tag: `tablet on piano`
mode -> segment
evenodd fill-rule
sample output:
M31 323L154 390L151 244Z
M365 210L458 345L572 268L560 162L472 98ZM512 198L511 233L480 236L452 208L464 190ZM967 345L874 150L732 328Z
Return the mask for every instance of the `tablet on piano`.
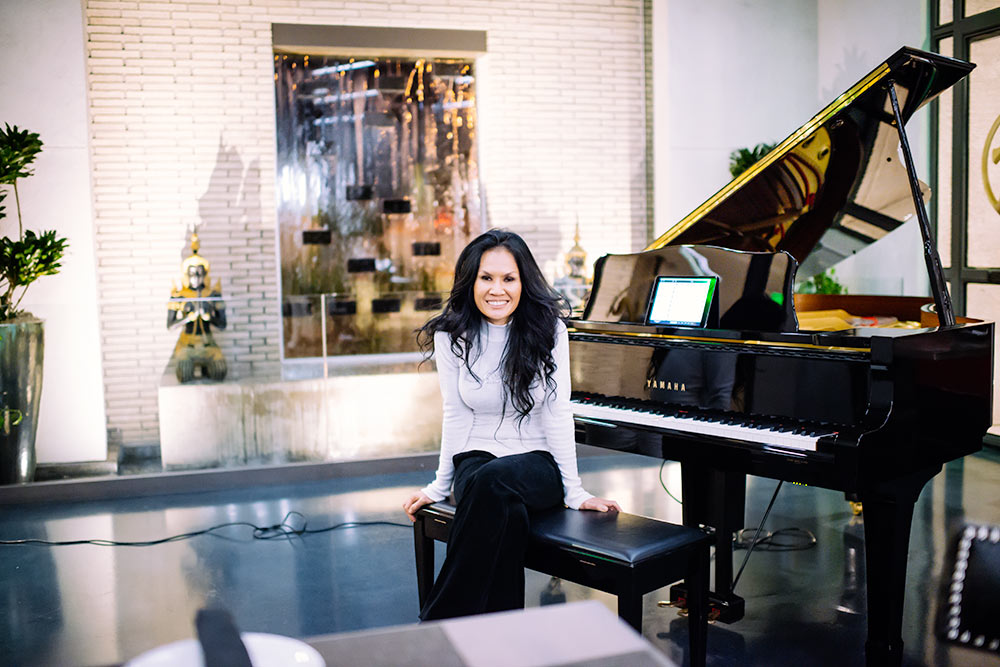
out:
M692 277L658 276L654 282L649 301L646 319L646 325L704 327L708 324L718 280L717 276L696 276Z

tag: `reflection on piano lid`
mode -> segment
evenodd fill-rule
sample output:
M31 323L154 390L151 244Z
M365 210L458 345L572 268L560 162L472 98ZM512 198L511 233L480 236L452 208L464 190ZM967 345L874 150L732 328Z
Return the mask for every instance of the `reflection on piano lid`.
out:
M796 330L796 322L791 293L796 264L787 252L742 252L711 246L670 246L634 254L603 256L595 265L595 275L591 295L583 314L583 320L640 323L644 321L653 283L660 276L714 276L718 277L717 296L711 304L718 312L710 313L707 326L712 329L739 329L775 332Z
M665 232L647 250L682 244L705 244L749 251L787 252L799 263L801 276L813 276L889 233L915 213L906 168L899 158L899 140L886 85L893 80L904 124L921 107L969 73L973 64L904 47L790 135L762 159ZM929 198L929 187L920 185L923 198Z
M792 293L796 275L815 275L900 226L916 212L925 238L930 238L923 201L917 210L915 201L929 197L929 188L918 181L911 162L899 159L909 151L892 105L894 92L900 120L904 123L915 111L968 74L974 66L969 63L904 47L845 92L758 162L669 229L641 253L603 256L595 265L594 288L581 320L601 322L642 323L652 282L659 275L715 275L719 277L719 312L709 328L780 332L820 329L849 331L874 322L899 321L903 327L936 326L936 318L920 311L931 299L881 296L876 302L836 296L816 308ZM924 243L934 302L950 323L951 308L934 243ZM796 313L815 309L846 310L845 326L839 326L834 318L807 318L801 327Z

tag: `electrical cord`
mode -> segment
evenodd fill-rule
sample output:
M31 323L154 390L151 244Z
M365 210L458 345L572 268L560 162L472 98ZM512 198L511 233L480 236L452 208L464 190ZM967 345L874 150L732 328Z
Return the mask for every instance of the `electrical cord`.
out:
M100 539L88 539L61 541L53 541L37 539L0 540L0 545L33 545L64 546L88 544L99 546L112 546L145 547L183 540L215 532L222 529L237 526L252 528L252 539L259 540L288 539L327 532L345 528L380 525L410 528L410 525L388 521L351 521L311 530L305 516L297 511L288 511L280 523L269 526L260 526L247 522L229 522L215 525L202 530L189 532L154 540L142 541L123 541ZM301 519L301 525L292 525L291 520L297 517Z
M771 499L756 531L755 537L760 535L763 530L763 527L776 499L779 492L783 484L783 480L779 480L778 484L775 489ZM759 542L756 538L748 548L740 568L735 577L732 584L732 589L734 590L746 566L752 552Z
M756 540L758 550L767 551L795 551L809 549L817 543L817 539L813 533L807 530L793 527L781 529L771 532L763 530L764 534L758 537L756 529L743 529L737 532L734 546L738 549L747 548Z
M662 474L667 461L668 460L664 459L661 464L659 471L659 480L661 485L670 498L674 500L679 504L683 504L683 502L675 496L673 495L664 482Z
M762 550L781 551L791 551L809 549L817 543L816 536L807 530L796 528L788 528L770 532L763 531L763 527L783 484L781 479L776 487L769 503L758 527L752 531L752 537L747 545L747 529L743 529L738 532L736 538L736 546L746 546L747 551L740 568L733 581L732 590L735 588L746 566L750 556L755 547L762 546ZM777 538L795 536L792 540L784 542Z
M816 545L817 539L813 533L808 530L794 527L780 529L772 532L763 530L763 521L758 529L743 528L736 533L734 547L738 549L743 548L748 549L748 553L755 548L765 551L795 551L809 549ZM663 460L659 469L659 480L662 487L669 496L679 504L684 504L681 500L674 496L666 485L663 479L663 471L667 461ZM766 511L770 511L781 485L780 482Z

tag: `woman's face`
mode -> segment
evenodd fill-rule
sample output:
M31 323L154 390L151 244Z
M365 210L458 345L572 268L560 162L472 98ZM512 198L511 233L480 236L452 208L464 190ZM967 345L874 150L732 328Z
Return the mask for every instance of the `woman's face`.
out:
M479 310L490 323L497 325L505 324L518 305L521 293L521 283L516 260L509 250L501 246L489 250L483 253L474 287L474 299Z

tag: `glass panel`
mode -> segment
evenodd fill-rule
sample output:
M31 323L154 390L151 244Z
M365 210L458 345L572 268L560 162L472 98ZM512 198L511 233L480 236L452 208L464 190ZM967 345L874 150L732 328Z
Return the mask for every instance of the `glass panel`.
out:
M1000 206L997 201L1000 191L1000 108L997 104L1000 93L1000 36L994 35L971 43L970 48L970 60L978 65L970 77L969 111L968 216L968 240L967 265L973 267L1000 267Z
M971 16L1000 7L1000 0L965 0L965 16L967 17ZM942 4L945 4L945 0L942 0ZM947 4L952 4L949 0Z
M938 103L937 180L937 192L933 199L937 215L937 235L938 251L944 268L951 267L951 250L952 228L951 214L952 198L952 140L953 118L953 86L939 96ZM948 56L953 54L953 37L940 40L938 53Z
M954 13L953 10L953 0L939 0L939 14L938 21L939 25L943 25L952 22Z
M996 322L1000 321L1000 286L984 284L970 283L967 287L967 307L966 311L969 317ZM993 412L994 432L1000 419L1000 392L993 391ZM1000 377L1000 355L994 353L994 379ZM1000 326L995 331L994 350L1000 349Z
M409 352L417 349L412 331L436 311L426 306L451 288L453 269L458 253L482 228L476 145L475 79L472 60L371 59L280 54L275 56L279 238L283 305L285 357L320 357L325 339L329 355ZM330 293L331 325L324 328L320 297Z

